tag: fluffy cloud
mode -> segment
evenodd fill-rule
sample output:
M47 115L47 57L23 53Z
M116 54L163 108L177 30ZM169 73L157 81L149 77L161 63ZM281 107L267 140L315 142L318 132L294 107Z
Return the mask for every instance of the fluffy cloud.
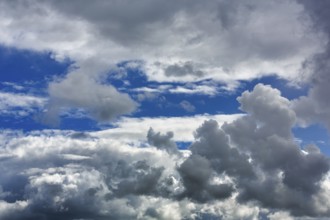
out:
M281 217L288 219L314 217L322 218L328 216L330 212L329 198L330 188L329 158L324 155L314 146L303 152L294 140L291 130L296 118L289 101L280 95L280 91L259 83L252 91L243 93L238 99L242 108L247 114L221 125L216 120L206 120L194 133L194 140L188 150L178 151L172 138L177 134L170 132L163 134L150 129L145 138L134 143L122 138L103 138L108 131L100 132L76 133L72 131L43 130L26 133L15 131L2 131L0 137L1 146L0 153L1 186L0 195L1 219L168 219L205 219L212 218L235 219L256 219L262 217L272 219ZM277 122L283 122L279 127Z

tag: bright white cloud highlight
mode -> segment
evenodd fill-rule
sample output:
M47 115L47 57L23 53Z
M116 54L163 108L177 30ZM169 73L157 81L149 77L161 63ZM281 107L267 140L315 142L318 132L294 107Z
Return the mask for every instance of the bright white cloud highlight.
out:
M183 142L192 142L194 139L193 132L206 120L214 119L218 121L220 125L226 122L230 123L234 120L242 116L244 114L235 114L231 115L220 114L216 115L197 115L189 117L163 117L151 118L147 117L135 118L123 117L119 120L113 123L114 128L109 129L93 133L98 137L108 139L118 138L127 140L129 142L133 140L138 140L142 141L146 139L146 135L148 132L149 128L153 128L158 132L165 133L171 131L175 134L173 138L174 141Z

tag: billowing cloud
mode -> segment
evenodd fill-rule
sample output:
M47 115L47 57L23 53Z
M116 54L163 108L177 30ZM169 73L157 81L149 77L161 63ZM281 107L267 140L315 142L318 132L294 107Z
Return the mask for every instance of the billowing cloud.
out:
M241 179L243 186L242 191L238 198L243 201L256 200L269 207L289 209L294 215L319 215L315 209L314 195L320 192L320 185L329 168L329 159L316 151L311 151L307 155L302 152L293 139L291 131L295 121L295 114L290 107L289 101L281 96L279 91L260 84L254 88L253 92L244 92L239 99L243 110L247 111L248 115L230 124L224 125L223 128L229 135L233 144L241 148L246 154L250 156L252 165L261 169L254 171L256 179Z
M330 215L330 205L329 201L330 187L329 158L322 154L314 145L303 151L297 144L291 131L294 125L296 117L289 100L281 96L280 91L259 83L252 91L246 91L238 99L242 108L247 114L221 125L215 120L206 120L194 133L194 140L187 150L178 150L173 139L177 134L170 132L163 134L156 131L157 126L145 133L145 139L132 143L133 137L128 141L124 138L103 138L104 132L96 132L76 133L72 131L45 130L26 133L8 130L1 132L0 165L1 174L0 183L0 219L166 219L206 219L210 218L237 219L255 219L263 217L267 219L305 217L325 217Z

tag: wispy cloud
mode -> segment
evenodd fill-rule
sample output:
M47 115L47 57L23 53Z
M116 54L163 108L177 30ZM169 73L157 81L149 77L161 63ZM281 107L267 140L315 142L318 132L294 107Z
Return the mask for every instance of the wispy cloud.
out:
M38 110L42 109L45 105L47 101L47 99L46 98L38 97L30 95L25 94L13 93L4 92L0 92L0 111L2 115L10 115L19 117L26 116Z

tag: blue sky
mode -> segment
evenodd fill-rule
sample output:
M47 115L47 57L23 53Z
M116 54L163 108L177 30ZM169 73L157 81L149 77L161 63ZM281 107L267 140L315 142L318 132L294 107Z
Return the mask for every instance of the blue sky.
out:
M202 3L194 0L168 1L157 0L125 1L47 1L29 0L25 2L4 0L0 4L0 117L0 219L73 219L270 219L326 219L330 214L330 104L329 94L330 46L329 3L306 0L261 1L257 0L213 0Z

